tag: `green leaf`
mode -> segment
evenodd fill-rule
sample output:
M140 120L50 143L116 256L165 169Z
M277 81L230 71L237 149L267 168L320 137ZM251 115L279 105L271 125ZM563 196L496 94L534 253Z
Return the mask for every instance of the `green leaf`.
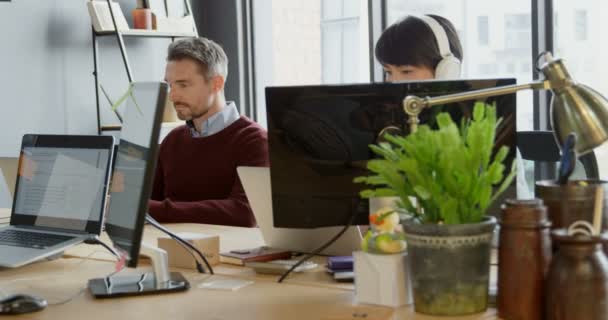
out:
M431 196L430 192L423 187L419 185L418 185L414 187L414 191L415 191L417 196L424 200L427 200L431 198Z
M475 121L479 121L483 119L485 114L486 109L484 104L482 103L475 103L473 113L473 120Z
M456 125L447 113L436 114L437 129L432 129L424 124L415 132L407 136L385 136L387 142L370 146L371 150L381 158L368 161L369 176L356 178L354 182L365 184L369 189L361 192L362 196L368 197L384 195L395 195L399 197L398 206L410 212L424 223L436 223L441 221L449 224L479 222L487 208L512 181L513 171L504 179L505 167L504 160L508 155L508 148L502 147L491 160L497 125L500 121L496 116L496 108L479 103L474 106L473 119L460 121L460 126ZM415 196L420 210L416 210L409 199Z
M514 159L511 167L511 171L508 176L504 179L499 188L495 193L492 198L490 202L491 203L495 201L508 187L511 183L516 175L516 163Z

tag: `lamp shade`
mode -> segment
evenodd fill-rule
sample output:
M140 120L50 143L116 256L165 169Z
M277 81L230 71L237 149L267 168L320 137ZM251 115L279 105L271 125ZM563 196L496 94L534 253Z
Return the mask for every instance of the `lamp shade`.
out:
M582 84L574 84L553 92L553 97L551 103L551 123L560 147L562 145L569 133L574 132L577 136L577 141L575 148L580 156L591 151L605 142L608 138L608 100L596 91Z
M573 80L565 66L562 59L553 59L551 55L546 54L548 62L541 69L551 85L553 96L551 103L551 124L556 138L560 147L571 132L575 133L577 137L575 148L578 154L582 155L591 151L608 140L608 100L598 92Z
M553 95L551 103L551 124L559 146L561 147L569 134L573 132L577 137L575 148L578 154L582 155L591 151L608 140L608 100L596 91L573 80L564 64L562 59L554 59L550 53L545 53L544 56L547 61L541 68L550 85Z

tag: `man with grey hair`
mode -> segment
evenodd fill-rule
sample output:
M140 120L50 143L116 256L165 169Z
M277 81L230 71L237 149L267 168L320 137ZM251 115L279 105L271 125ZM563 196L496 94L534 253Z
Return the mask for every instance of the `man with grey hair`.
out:
M187 222L254 227L256 223L236 170L237 166L269 166L267 134L259 125L246 117L240 115L234 102L225 102L224 87L228 71L228 60L224 51L217 43L205 38L189 38L176 41L169 46L165 74L165 79L170 89L169 98L173 103L179 119L185 120L186 124L175 129L163 140L160 149L152 196L149 205L149 213L160 222Z

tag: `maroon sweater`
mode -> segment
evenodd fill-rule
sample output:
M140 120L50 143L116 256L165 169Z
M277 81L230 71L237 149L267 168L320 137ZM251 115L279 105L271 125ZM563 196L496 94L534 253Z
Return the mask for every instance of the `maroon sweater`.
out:
M170 132L161 144L154 183L152 198L149 203L149 213L160 222L168 223L175 222L184 222L254 227L256 223L236 170L237 166L269 166L267 132L256 123L241 115L239 119L221 131L208 137L193 137L187 125L181 126Z

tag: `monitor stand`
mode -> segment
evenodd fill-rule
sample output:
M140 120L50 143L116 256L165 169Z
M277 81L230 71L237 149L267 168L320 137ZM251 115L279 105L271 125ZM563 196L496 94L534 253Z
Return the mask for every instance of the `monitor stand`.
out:
M142 295L184 291L190 288L189 282L179 273L175 272L169 272L167 254L164 250L142 243L140 254L148 257L152 260L153 272L115 276L103 278L89 279L88 286L91 293L95 298L107 298L138 295Z

